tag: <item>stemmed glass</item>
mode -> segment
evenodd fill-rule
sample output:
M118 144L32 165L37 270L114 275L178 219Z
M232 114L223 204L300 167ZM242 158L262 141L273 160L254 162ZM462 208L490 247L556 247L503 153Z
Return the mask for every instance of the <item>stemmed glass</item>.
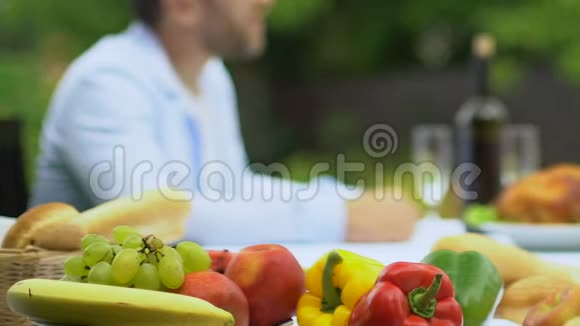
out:
M415 181L414 185L420 189L414 189L428 208L427 218L435 219L439 219L439 215L437 209L447 194L449 189L454 160L453 155L453 147L452 132L449 126L443 125L434 124L430 125L421 125L412 129L412 158L415 170L414 177L420 179Z
M506 127L502 135L502 145L501 150L502 160L501 179L503 187L507 187L514 182L537 170L540 166L541 162L541 153L540 147L539 132L538 128L532 125L520 124L522 125L510 125Z

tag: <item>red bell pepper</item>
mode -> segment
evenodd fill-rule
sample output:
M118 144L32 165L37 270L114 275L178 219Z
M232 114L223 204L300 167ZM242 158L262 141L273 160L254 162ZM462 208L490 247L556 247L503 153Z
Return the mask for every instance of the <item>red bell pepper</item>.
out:
M374 287L365 295L359 299L350 317L348 325L355 326L462 326L463 318L461 306L454 298L454 288L449 278L441 269L427 264L398 262L387 266L381 273Z

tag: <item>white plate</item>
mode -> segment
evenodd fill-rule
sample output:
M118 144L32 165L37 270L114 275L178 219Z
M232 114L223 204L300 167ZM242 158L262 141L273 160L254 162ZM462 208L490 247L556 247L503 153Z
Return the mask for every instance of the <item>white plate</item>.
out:
M482 224L479 228L486 233L502 234L508 236L518 245L526 249L535 250L580 250L580 224L531 224L519 223L494 222Z

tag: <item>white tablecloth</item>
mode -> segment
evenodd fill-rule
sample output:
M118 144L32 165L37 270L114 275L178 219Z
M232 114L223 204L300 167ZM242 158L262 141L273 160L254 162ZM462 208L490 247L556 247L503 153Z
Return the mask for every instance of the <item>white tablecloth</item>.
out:
M281 244L289 248L303 266L310 266L324 254L333 249L343 249L355 252L375 259L387 264L397 261L408 261L415 262L419 261L430 252L431 248L438 239L445 236L461 234L465 232L465 228L461 222L456 220L424 220L417 225L413 238L409 241L401 242L379 243L336 243L314 244L293 244L295 243ZM580 252L538 252L537 254L544 258L557 264L567 265L580 266ZM210 249L228 249L234 251L240 250L243 246L221 246L211 246ZM503 235L490 235L498 241L512 244L511 239Z

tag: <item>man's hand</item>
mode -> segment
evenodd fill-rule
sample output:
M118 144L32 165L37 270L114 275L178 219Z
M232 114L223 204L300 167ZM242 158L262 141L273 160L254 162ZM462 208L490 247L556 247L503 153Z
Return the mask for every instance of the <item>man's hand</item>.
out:
M375 196L375 191L366 191L361 197L347 203L348 211L348 220L346 238L347 241L356 242L372 242L401 241L408 240L412 235L416 223L420 218L422 213L420 207L407 199L395 199L392 193L385 192L382 198Z

